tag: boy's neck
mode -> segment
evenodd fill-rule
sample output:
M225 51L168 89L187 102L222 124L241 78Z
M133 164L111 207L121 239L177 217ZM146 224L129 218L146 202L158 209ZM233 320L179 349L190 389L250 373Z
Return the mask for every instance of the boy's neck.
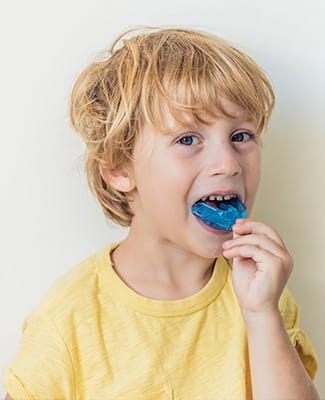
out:
M113 262L115 271L126 284L138 293L146 297L161 300L176 300L188 297L200 291L207 283L211 277L215 261L199 257L176 248L169 243L160 242L152 237L143 238L139 241L133 234L131 230L128 236L115 250L112 255Z

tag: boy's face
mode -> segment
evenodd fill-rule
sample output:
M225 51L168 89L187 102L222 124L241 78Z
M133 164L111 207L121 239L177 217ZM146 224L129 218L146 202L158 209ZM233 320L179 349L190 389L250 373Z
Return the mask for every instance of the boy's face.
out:
M228 101L224 101L225 110L237 118L219 117L211 125L201 124L190 129L181 128L167 112L166 117L171 129L171 134L163 134L154 130L151 126L145 126L135 145L132 175L135 187L132 208L135 214L130 228L146 237L155 238L162 243L205 258L214 258L222 253L222 242L232 237L232 233L213 230L198 220L191 212L192 205L200 199L210 195L227 194L237 194L246 205L250 213L260 179L260 144L256 134L256 127L253 122L248 121L241 109Z

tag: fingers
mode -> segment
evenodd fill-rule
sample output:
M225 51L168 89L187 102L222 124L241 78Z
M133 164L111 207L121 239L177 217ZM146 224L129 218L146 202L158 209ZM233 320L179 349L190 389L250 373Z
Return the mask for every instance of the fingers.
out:
M230 240L223 243L223 247L228 256L233 257L234 252L234 248L241 247L253 247L257 251L260 249L266 250L266 251L279 257L283 257L285 252L282 246L281 246L275 241L266 236L259 234L249 234L251 235L237 236Z
M275 254L264 248L261 248L255 245L242 245L240 246L235 246L230 249L224 250L223 254L226 258L230 259L232 258L249 259L253 260L259 270L268 270L270 269L274 271L279 268L279 270L283 270L287 275L290 274L293 266L293 262L291 257L289 253L283 252L279 255Z
M223 255L227 258L241 257L242 258L250 258L260 265L267 263L277 264L281 264L288 272L291 271L293 265L293 261L282 240L276 231L272 228L260 222L250 219L246 219L242 220L237 220L233 228L234 238L223 243Z
M233 239L223 242L223 255L227 258L233 258L232 271L232 278L235 292L244 315L247 311L266 310L277 305L283 288L288 280L293 266L293 261L282 240L277 232L272 228L260 222L250 219L239 219L233 227Z
M247 245L245 246L234 246L233 248L225 250L223 254L226 258L230 258L239 257L243 259L252 259L259 267L264 264L271 261L274 265L274 254L268 251L257 246L251 245Z
M267 237L280 245L280 246L285 248L285 245L279 234L276 231L276 230L267 225L264 224L253 219L237 219L236 224L232 227L234 234L239 235L247 235L252 234L263 235Z

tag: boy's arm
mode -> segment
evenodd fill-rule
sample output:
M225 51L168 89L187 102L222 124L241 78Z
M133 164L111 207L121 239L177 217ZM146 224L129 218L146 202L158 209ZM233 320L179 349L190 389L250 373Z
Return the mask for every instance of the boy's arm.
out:
M284 400L288 399L313 400L319 400L319 396L315 388L287 334L280 312L270 312L257 316L255 314L251 320L247 315L245 320L247 329L251 375L254 399L260 400L265 399L273 399Z
M5 396L5 400L13 400L7 392L6 398Z
M281 238L273 229L266 225L251 219L238 220L233 227L234 237L223 244L224 256L228 258L233 258L233 285L243 316L247 331L253 393L253 399L258 400L276 399L281 400L320 400L317 392L287 334L278 305L281 294L287 282L293 267L293 261Z

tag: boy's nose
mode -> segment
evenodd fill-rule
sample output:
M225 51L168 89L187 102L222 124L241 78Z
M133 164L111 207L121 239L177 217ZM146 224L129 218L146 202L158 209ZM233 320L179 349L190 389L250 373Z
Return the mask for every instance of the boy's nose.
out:
M242 171L238 156L235 151L231 146L221 146L213 150L209 156L208 169L208 175L221 175L234 176L240 174Z

